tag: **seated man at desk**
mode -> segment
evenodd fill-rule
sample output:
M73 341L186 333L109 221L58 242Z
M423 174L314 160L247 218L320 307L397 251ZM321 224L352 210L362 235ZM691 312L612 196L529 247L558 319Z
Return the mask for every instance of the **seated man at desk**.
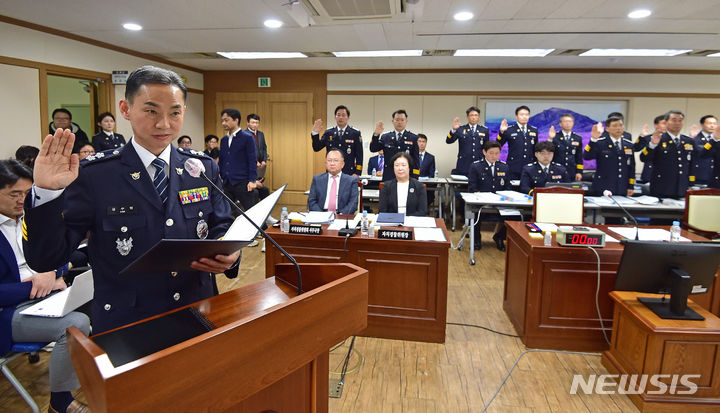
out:
M368 170L372 175L374 171L375 176L379 176L382 177L383 175L385 159L384 154L384 150L380 149L377 154L369 159Z
M468 184L469 184L469 192L495 192L501 190L508 190L510 185L508 176L509 168L505 162L499 161L501 145L498 141L489 141L485 143L483 151L484 158L473 163L470 168ZM496 243L497 248L501 251L505 250L504 241L506 237L506 229L503 222L499 221L495 229L493 239ZM481 249L481 238L480 225L481 221L479 218L478 221L474 226L475 237L474 238L474 249Z
M535 152L536 162L528 164L523 167L520 182L520 192L531 194L534 188L539 187L544 187L549 182L570 182L565 166L552 162L555 150L555 145L549 141L543 141L535 144Z
M326 155L326 165L327 173L320 174L313 177L308 200L308 211L332 211L338 214L352 214L356 212L358 201L358 193L357 180L354 176L342 173L345 164L343 155L338 149L330 149Z
M394 155L391 162L394 169L395 178L385 182L380 192L380 199L379 212L398 213L403 213L407 216L427 216L427 194L424 184L415 179L410 177L410 167L411 161L409 155L404 152L399 152Z

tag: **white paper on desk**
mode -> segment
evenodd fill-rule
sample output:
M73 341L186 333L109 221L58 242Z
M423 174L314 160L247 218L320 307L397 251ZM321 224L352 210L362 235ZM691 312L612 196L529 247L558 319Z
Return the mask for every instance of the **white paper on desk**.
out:
M675 206L684 208L685 206L685 200L683 199L677 199L665 198L661 201L663 205L671 206Z
M608 234L609 233L604 232L605 236L605 242L613 242L618 243L621 242L617 239Z
M539 223L535 222L534 224L544 233L547 231L549 231L553 233L557 232L558 227L554 224L550 223Z
M656 205L660 202L659 198L653 196L643 195L641 196L632 198L640 204L645 205Z
M611 198L602 196L585 196L585 200L587 200L597 205L613 205L615 204Z
M431 217L415 216L408 216L406 215L404 219L403 226L411 227L436 228L435 218Z
M467 193L467 197L463 196L464 199L468 199L472 201L481 202L498 202L503 200L502 196L492 192L478 192L474 193Z
M637 203L637 201L633 198L628 197L624 196L614 196L615 201L619 204L624 205L632 205Z
M336 219L329 225L327 229L330 230L338 230L346 228L346 222L349 228L354 228L358 225L356 224L360 221L355 220L337 219Z
M454 180L461 181L468 181L468 177L463 175L451 174L451 178Z
M638 239L644 241L670 241L670 232L664 229L652 228L639 228ZM635 227L609 227L608 229L628 239L635 239ZM690 242L690 240L681 236L679 241L686 242Z
M442 228L433 228L415 227L414 230L414 237L416 241L438 241L442 242L446 241Z
M368 220L371 224L377 221L377 214L367 213ZM357 222L361 221L362 217L362 213L356 213L356 214L353 219L356 223Z
M502 207L497 207L498 211L501 216L522 216L520 210L516 209L516 208Z
M418 176L418 181L425 182L423 181L427 181L431 178L430 177L426 177L420 176L419 178Z
M507 198L512 201L519 202L517 201L522 201L531 203L532 202L532 198L525 194L516 191L508 190L504 190L502 191L497 191L496 193L502 196Z
M334 213L325 211L313 211L309 212L301 213L297 212L293 212L289 213L288 217L292 222L292 220L299 221L310 224L315 223L321 224L331 222L334 216Z

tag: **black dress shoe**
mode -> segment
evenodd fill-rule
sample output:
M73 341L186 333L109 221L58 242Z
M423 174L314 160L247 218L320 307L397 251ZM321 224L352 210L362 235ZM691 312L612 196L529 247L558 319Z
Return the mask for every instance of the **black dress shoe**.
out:
M501 251L505 251L505 249L504 240L496 234L494 235L493 236L493 240L495 241L497 249Z

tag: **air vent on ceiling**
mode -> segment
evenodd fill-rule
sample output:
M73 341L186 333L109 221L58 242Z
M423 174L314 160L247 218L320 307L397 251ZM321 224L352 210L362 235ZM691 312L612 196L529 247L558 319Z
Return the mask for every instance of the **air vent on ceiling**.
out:
M321 19L336 20L366 19L379 18L386 18L396 16L404 12L405 6L405 0L366 0L358 1L336 0L302 0L305 6L310 14Z

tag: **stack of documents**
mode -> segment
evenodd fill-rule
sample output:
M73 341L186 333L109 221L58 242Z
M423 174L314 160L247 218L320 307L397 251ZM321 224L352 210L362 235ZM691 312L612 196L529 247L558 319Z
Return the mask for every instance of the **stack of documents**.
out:
M463 199L467 202L475 202L494 203L503 201L504 197L495 193L489 192L477 192L475 193L467 193L463 194Z
M585 196L585 200L589 201L597 205L604 206L610 205L614 205L615 204L613 200L611 198L602 196Z
M312 211L310 212L291 212L289 215L289 219L292 221L300 221L304 223L313 224L322 224L331 222L334 218L334 213L325 211Z
M416 241L438 241L442 242L446 241L442 228L427 228L415 227L414 230L414 237Z
M639 228L638 236L639 240L646 241L670 241L670 232L664 229L652 228ZM636 232L636 228L632 227L609 227L608 229L620 235L625 238L631 239L635 239ZM691 242L690 240L684 237L680 237L680 241L685 242Z
M405 216L404 223L403 221L403 226L411 227L436 228L435 217L413 216Z
M659 198L653 196L643 195L638 197L632 198L635 199L639 204L646 205L656 205L660 202Z
M454 180L459 181L468 181L468 177L464 175L451 174L451 178Z
M516 191L508 190L504 190L502 191L497 191L497 194L502 196L511 201L516 202L524 202L531 203L533 198L528 195Z
M548 223L541 223L535 222L534 224L544 233L548 231L552 233L556 233L558 228L556 224Z
M661 201L663 205L679 207L684 208L685 206L685 200L683 199L677 199L665 198Z

